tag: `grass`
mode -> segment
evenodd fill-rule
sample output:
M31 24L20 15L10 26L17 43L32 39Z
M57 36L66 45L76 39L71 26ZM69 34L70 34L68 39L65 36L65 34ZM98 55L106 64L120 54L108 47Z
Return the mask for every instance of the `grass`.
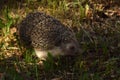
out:
M20 3L19 0L13 0L12 2L10 1L1 5L2 8L0 14L1 12L0 21L0 79L3 80L45 80L45 79L49 80L53 79L58 80L119 80L120 78L120 68L119 70L120 64L119 65L120 59L120 35L120 18L115 16L107 18L104 18L96 12L99 12L97 6L97 9L91 10L91 8L90 3L86 0L72 0L74 1L64 0L60 1L54 0L40 0L42 1L36 0L28 0ZM23 46L19 44L19 41L17 37L16 29L17 25L27 13L31 12L32 11L41 11L53 16L58 19L66 25L70 27L75 31L77 39L78 39L82 51L79 56L75 57L61 57L53 58L49 53L48 56L47 61L43 61L43 65L39 64L42 62L37 58L36 57L34 51L30 49L26 50ZM10 4L15 3L15 6ZM112 7L108 8L112 10ZM96 17L99 16L99 18Z

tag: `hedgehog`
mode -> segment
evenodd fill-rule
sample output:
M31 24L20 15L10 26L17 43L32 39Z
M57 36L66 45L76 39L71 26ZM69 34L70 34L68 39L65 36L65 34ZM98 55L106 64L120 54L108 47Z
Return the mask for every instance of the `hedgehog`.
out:
M38 58L42 59L43 58L47 58L48 56L48 52L53 56L63 55L61 56L68 55L75 55L79 53L79 47L78 42L75 36L75 33L67 26L63 24L58 20L51 16L41 12L32 12L28 14L20 23L18 27L18 32L20 41L26 45L26 46L31 47L33 48Z

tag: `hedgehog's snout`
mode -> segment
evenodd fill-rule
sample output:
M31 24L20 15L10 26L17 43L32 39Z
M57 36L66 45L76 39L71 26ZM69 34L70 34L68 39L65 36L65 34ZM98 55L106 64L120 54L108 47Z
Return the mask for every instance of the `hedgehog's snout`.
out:
M71 43L67 45L67 48L68 54L73 55L77 54L78 52L78 46L75 44Z
M63 45L65 45L63 48L63 52L64 50L65 55L77 55L79 52L79 48L77 44L73 43L68 43Z

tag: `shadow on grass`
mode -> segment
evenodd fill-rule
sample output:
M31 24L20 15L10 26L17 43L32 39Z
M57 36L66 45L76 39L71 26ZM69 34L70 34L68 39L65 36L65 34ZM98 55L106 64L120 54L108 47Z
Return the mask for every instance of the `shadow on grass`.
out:
M79 72L75 64L76 60L77 59L71 58L70 57L68 58L62 57L58 59L53 59L54 61L55 62L49 61L48 60L43 62L43 64L39 64L39 60L36 58L35 57L32 61L28 62L23 58L17 56L13 56L13 57L6 59L0 61L0 79L5 80L44 80L48 79L46 80L57 79L64 80L68 79L77 80L79 79Z

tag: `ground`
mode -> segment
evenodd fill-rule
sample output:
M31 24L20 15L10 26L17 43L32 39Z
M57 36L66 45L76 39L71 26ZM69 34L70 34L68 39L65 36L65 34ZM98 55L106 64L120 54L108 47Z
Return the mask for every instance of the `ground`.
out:
M0 80L119 80L120 78L120 23L120 5L119 0L85 0L65 0L61 1L53 0L28 0L24 1L20 0L1 0L0 3L0 14L1 12L0 19ZM16 28L19 23L28 13L33 11L38 11L43 12L52 16L56 18L66 25L73 29L79 42L80 47L82 51L79 56L69 57L61 57L53 58L50 54L46 61L42 61L42 65L41 62L36 56L33 50L25 49L20 43L18 37Z

